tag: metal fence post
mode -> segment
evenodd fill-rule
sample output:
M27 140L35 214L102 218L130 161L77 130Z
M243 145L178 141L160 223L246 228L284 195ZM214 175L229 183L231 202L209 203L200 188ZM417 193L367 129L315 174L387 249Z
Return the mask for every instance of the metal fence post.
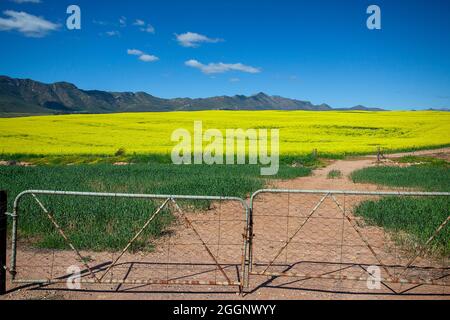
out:
M7 218L6 214L7 204L7 195L6 191L0 191L0 295L4 295L6 292L6 257L7 251L6 253L7 233Z

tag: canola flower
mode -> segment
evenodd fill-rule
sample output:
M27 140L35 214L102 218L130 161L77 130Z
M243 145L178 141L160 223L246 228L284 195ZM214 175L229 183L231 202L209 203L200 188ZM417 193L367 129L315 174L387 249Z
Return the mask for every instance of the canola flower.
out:
M114 154L119 148L125 148L127 152L141 154L169 154L176 143L171 141L171 135L174 130L182 128L193 131L193 121L202 121L205 129L218 129L224 132L228 129L280 129L280 155L285 156L309 154L314 148L323 154L337 155L357 153L373 153L378 146L390 151L441 146L450 144L450 112L424 111L417 112L405 111L379 112L339 111L322 112L298 111L202 111L200 112L134 113L90 115L70 115L42 116L0 119L0 154L106 154Z

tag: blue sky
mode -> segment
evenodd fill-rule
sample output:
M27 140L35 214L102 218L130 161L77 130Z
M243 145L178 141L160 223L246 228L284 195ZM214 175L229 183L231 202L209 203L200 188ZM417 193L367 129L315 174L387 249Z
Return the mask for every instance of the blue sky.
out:
M311 101L316 104L327 103L334 107L349 107L360 104L391 109L432 108L450 107L450 0L418 1L397 0L381 1L350 0L284 1L240 1L234 0L208 1L166 0L162 1L52 0L0 0L0 74L22 78L30 78L44 82L69 81L84 89L95 89L113 91L144 91L160 97L203 97L219 95L252 94L260 92ZM65 26L66 9L71 3L80 6L82 15L82 30L69 31ZM381 7L382 30L368 30L366 9L371 3Z

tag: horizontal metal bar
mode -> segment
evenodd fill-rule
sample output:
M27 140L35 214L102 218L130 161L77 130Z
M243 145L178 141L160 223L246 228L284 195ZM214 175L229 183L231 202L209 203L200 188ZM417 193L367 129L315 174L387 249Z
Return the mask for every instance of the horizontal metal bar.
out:
M361 277L341 275L336 275L328 274L324 275L310 274L297 273L283 272L262 272L250 271L251 275L265 276L280 277L295 277L316 279L337 280L363 281L366 282L370 277ZM436 280L410 279L402 279L386 278L382 278L379 282L394 283L402 284L423 285L450 286L450 282L444 282Z
M240 282L233 281L227 282L210 281L190 280L161 280L139 279L134 280L120 279L105 279L98 282L93 279L73 279L72 277L71 281L76 281L82 284L100 284L104 285L117 284L147 285L157 284L166 285L198 285L221 286L241 286ZM40 279L42 280L34 279L16 279L11 281L12 283L17 284L41 284L41 285L66 283L69 281L66 279Z
M127 198L142 199L165 199L170 198L178 200L201 200L232 201L236 201L241 203L244 208L248 209L247 203L242 199L238 197L209 196L181 195L172 195L150 194L141 194L119 193L108 193L88 192L66 191L40 190L27 190L20 193L15 199L14 204L14 208L17 208L17 205L20 198L27 194L40 194L49 195L72 196L97 197Z
M319 261L304 260L294 264L296 265L305 264L321 265L338 266L355 266L364 267L375 266L380 267L380 265L366 263L346 262ZM450 267L443 267L421 266L412 266L408 269L413 270L438 270L439 272L450 271ZM292 264L280 263L275 263L272 267L282 267L286 268L288 267L292 267ZM403 268L405 265L395 264L385 264L384 266L391 268ZM267 263L257 262L252 266L257 267L263 267L267 265ZM450 272L448 275L450 276Z
M368 247L364 243L360 244L342 244L336 241L336 239L333 243L331 239L329 242L319 241L319 240L315 242L307 240L300 240L296 241L291 241L290 244L306 245L310 246L321 247L335 247L339 249L343 247L357 248L361 248ZM265 246L269 243L281 245L279 244L284 244L288 241L284 240L275 240L268 238L263 237L265 236L258 236L258 242L264 242ZM381 249L385 248L384 244L379 246L373 246L373 248ZM334 250L333 253L339 252L341 250ZM268 251L268 250L258 248L259 250ZM294 250L291 245L290 250ZM312 248L307 248L310 249Z
M250 200L250 208L254 209L253 208L253 203L258 195L263 193L294 194L321 194L344 195L356 195L379 196L421 196L425 197L438 196L450 196L450 192L412 192L390 191L356 191L334 190L312 190L290 189L262 189L253 193Z
M295 215L289 214L291 215L282 215L272 214L274 215L266 214L254 213L253 215L254 219L257 218L281 218L298 219L307 218L307 216L301 214ZM318 216L316 217L312 217L309 219L314 220L330 220L334 221L336 220L341 221L346 218L340 217L334 217ZM363 218L356 217L360 220L363 221ZM262 208L260 209L266 209L266 207ZM273 206L270 207L273 208Z

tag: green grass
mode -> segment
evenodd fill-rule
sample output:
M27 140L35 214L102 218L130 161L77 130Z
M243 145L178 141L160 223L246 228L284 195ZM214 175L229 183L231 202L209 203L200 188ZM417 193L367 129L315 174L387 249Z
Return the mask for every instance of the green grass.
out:
M338 170L332 170L328 173L327 178L330 179L338 179L342 177L342 172Z
M44 166L48 165L52 166L63 165L101 164L113 164L119 162L124 162L136 164L168 164L172 163L170 155L148 154L149 155L133 154L125 154L118 155L98 155L94 154L90 155L89 154L73 155L52 155L18 154L0 154L0 160L24 162L34 165Z
M432 157L420 156L405 156L395 160L399 163L420 164L423 165L444 166L449 166L449 164L446 160Z
M405 245L414 242L423 246L448 216L450 211L450 197L431 197L427 198L413 197L387 197L380 200L362 202L355 210L355 215L364 217L365 221L371 225L381 226L387 230L392 232L395 238ZM420 165L403 168L397 167L376 167L368 168L357 171L352 174L353 181L359 183L372 183L394 187L416 188L425 191L450 191L450 169L447 163L438 161L432 161L428 160L425 165ZM445 256L450 254L450 229L448 225L431 244L431 252L436 252ZM417 159L408 159L415 163Z
M0 189L8 191L9 210L12 210L12 202L17 194L26 189L42 189L76 191L138 193L194 195L233 196L246 197L252 192L264 187L266 180L261 177L258 166L208 166L204 165L180 166L154 163L116 166L106 164L88 165L23 167L7 166L0 167ZM149 216L157 207L157 203L146 200L94 198L90 197L85 198L65 196L60 197L40 195L39 199L54 214L57 221L66 232L73 243L78 249L101 250L117 250L123 248L134 233L138 231ZM34 247L62 249L67 247L61 237L31 197L27 196L21 203L19 226L19 240L25 242ZM164 211L149 227L132 249L137 250L152 250L152 240L162 234L174 218L169 211ZM310 174L311 168L281 166L278 175L272 178L287 179ZM208 202L182 202L183 206L194 206L201 209L208 207Z
M70 165L93 164L112 164L122 162L137 164L172 164L171 154L144 154L128 153L120 148L115 153L110 155L104 154L60 154L56 155L48 154L12 154L0 153L0 160L9 161L25 162L34 165L42 166L47 165L53 166L58 165ZM336 156L329 154L320 154L320 158L310 154L311 155L280 156L280 164L285 165L298 165L304 167L314 168L323 165L322 159L343 158L343 156ZM246 162L248 163L248 157Z
M403 168L395 167L373 167L367 168L353 172L351 176L353 181L356 183L372 183L394 187L415 188L430 191L450 191L450 169L446 166L424 165Z
M377 201L366 201L360 204L355 210L355 215L363 217L368 224L383 227L384 229L393 233L395 239L403 245L409 246L413 243L424 245L435 232L438 227L445 221L449 214L450 202L448 198L441 197L421 198L411 198L387 197ZM445 256L450 255L450 229L447 225L431 244L430 248L430 252Z

